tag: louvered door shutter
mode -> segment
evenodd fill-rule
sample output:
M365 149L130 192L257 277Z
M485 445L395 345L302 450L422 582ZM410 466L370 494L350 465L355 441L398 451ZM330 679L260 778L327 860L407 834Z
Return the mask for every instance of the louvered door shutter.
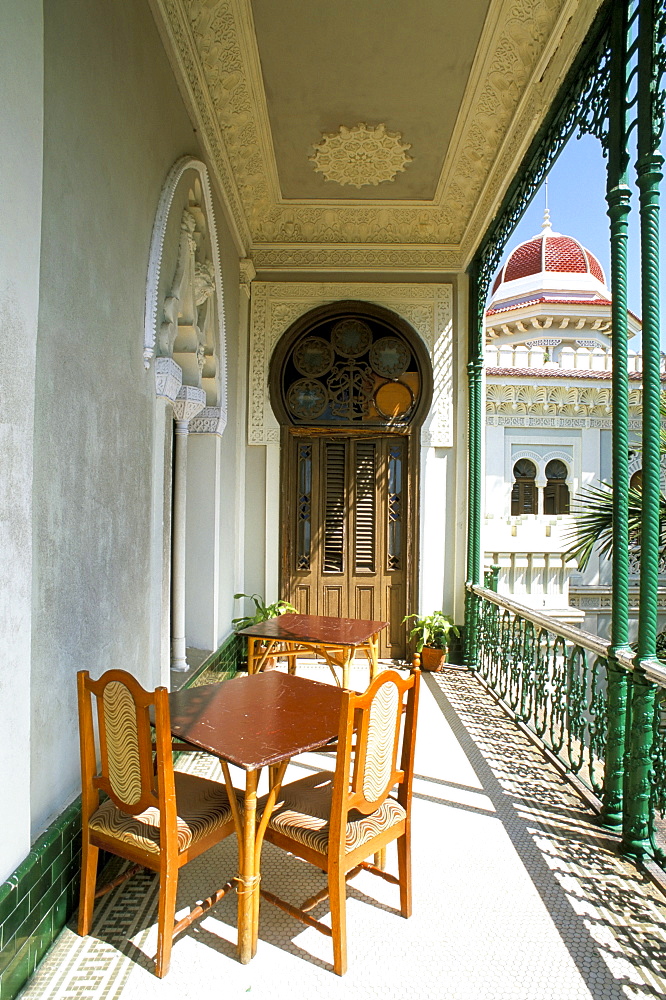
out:
M323 480L325 485L324 539L324 564L323 568L325 573L343 573L345 568L344 552L345 542L346 474L346 442L342 441L325 443L325 463Z
M358 441L355 450L355 490L354 551L355 568L356 572L375 572L376 503L376 479L377 447L375 442Z

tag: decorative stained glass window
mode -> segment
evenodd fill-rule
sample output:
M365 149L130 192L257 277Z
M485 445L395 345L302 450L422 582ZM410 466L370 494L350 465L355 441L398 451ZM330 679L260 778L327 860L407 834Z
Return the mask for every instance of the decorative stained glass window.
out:
M347 426L384 426L407 427L414 416L422 389L422 375L417 357L407 339L378 319L349 317L324 320L303 334L292 346L283 363L281 385L282 399L289 418L292 424L310 426L340 425Z
M387 556L388 570L400 570L402 566L402 492L403 486L402 482L403 474L402 443L397 443L390 447L388 459L388 537Z
M311 551L311 537L312 523L311 519L312 481L312 443L299 443L298 448L298 471L297 525L296 534L297 538L296 565L297 570L306 571L310 569Z

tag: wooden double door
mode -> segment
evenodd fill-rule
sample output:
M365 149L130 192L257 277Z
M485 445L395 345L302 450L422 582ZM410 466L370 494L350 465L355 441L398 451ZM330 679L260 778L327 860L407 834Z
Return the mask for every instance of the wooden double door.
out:
M413 543L415 532L412 495L414 476L410 460L409 435L329 434L286 432L283 444L282 499L282 593L301 613L389 621L389 627L383 631L380 656L401 659L406 655L406 628L402 621L408 609L416 562Z

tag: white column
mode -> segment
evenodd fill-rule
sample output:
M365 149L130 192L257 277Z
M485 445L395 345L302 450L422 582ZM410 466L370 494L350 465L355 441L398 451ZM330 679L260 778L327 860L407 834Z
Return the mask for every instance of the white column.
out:
M175 435L174 459L172 554L172 577L171 670L187 671L185 628L186 506L187 488L187 444L190 420L204 408L206 400L205 390L196 387L182 385L174 403Z

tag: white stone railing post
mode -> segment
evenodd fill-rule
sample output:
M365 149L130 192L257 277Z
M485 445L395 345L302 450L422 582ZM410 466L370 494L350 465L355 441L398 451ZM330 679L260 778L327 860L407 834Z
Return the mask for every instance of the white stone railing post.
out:
M204 408L206 401L205 391L200 388L186 385L181 387L173 404L175 424L173 507L172 547L172 607L171 630L171 670L186 671L188 667L186 656L185 617L186 527L187 467L187 447L190 421Z

